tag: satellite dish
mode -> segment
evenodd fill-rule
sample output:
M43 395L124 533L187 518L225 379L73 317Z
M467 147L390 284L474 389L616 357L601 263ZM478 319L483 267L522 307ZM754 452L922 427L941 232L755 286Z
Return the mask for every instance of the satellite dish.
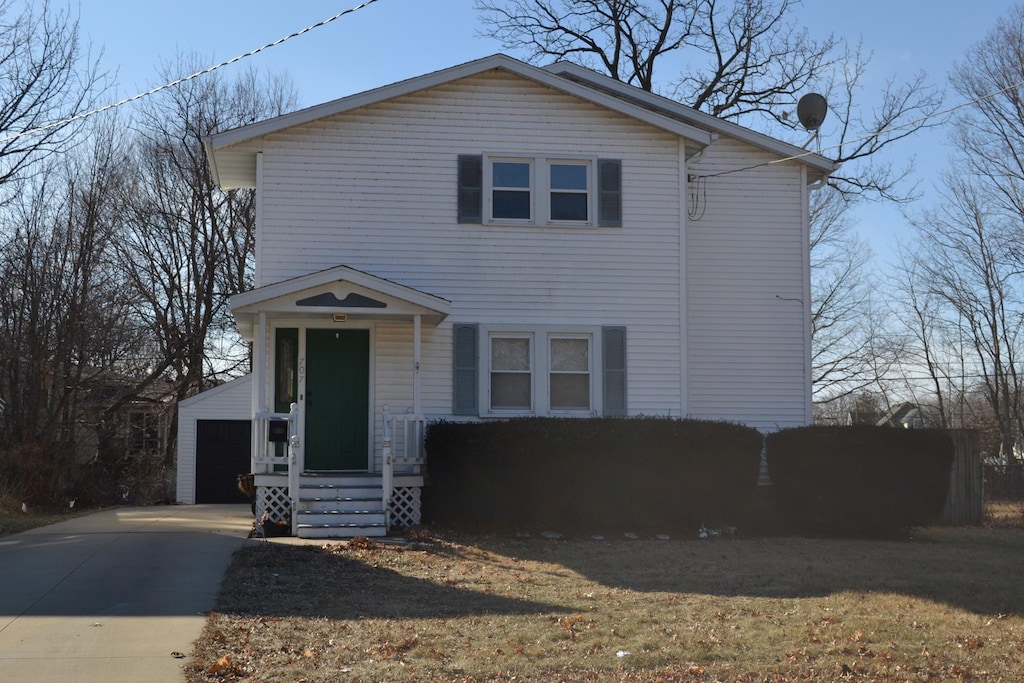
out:
M800 122L808 131L816 131L824 120L827 114L828 106L826 99L821 95L817 93L808 93L801 97L797 105L797 115Z

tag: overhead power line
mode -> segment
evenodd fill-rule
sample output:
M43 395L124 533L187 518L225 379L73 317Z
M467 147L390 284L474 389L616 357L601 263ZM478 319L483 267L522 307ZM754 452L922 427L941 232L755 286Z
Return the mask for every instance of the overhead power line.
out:
M9 142L22 137L65 126L101 113L115 109L221 69L317 29L373 4L379 0L366 0L360 4L354 6L288 35L222 62L127 98L83 113L42 126L8 135L0 139L0 144Z

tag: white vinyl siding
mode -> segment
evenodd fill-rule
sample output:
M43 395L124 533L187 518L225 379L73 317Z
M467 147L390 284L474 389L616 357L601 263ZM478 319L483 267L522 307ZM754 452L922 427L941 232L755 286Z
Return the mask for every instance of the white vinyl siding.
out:
M422 412L432 418L452 414L452 329L459 322L526 330L572 325L597 330L612 324L627 329L628 413L731 419L768 429L808 422L806 234L803 176L798 163L774 164L708 179L694 194L685 173L711 174L773 160L771 156L721 134L692 169L685 169L683 143L679 137L499 70L489 72L279 132L246 145L262 151L257 287L343 264L451 301L451 315L437 326L423 326L421 368ZM621 160L621 228L598 229L593 212L588 225L459 223L459 155L511 154L535 160ZM384 403L401 412L412 405L412 330L408 320L377 324L375 416ZM689 197L697 197L699 221L686 219ZM591 372L591 393L600 397L599 372ZM490 353L482 331L479 355ZM588 182L596 183L597 166L591 166ZM546 376L549 368L537 364L533 371ZM549 198L535 181L532 191Z
M462 321L525 324L623 325L630 328L630 413L681 415L680 292L680 138L498 71L489 73L270 136L263 144L263 256L256 284L265 285L342 263L452 301L454 314L432 333L450 344L451 324ZM457 155L515 149L528 156L556 159L621 159L624 227L613 231L578 226L457 224ZM451 390L451 346L435 359L423 358L424 412L437 415L451 414L450 392L440 400L425 396L434 389L425 377L445 375L441 388Z
M809 335L806 322L807 235L803 223L800 199L804 191L801 168L793 163L768 165L738 173L717 176L706 181L697 220L689 221L687 232L689 403L692 416L741 421L766 431L809 423L810 401L805 366ZM720 140L690 173L711 174L773 160L769 154L753 154L749 147L727 140Z

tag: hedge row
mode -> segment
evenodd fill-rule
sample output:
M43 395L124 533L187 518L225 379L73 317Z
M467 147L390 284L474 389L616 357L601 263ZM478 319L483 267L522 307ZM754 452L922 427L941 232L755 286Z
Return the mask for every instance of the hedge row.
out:
M945 431L924 429L906 430L871 426L794 428L763 436L752 428L730 423L662 418L611 418L589 419L524 418L505 421L463 423L439 422L429 426L426 439L430 484L424 491L423 510L425 522L477 531L554 530L586 533L620 531L690 533L703 525L742 524L757 481L762 447L766 448L770 475L776 485L773 498L783 506L791 529L838 534L883 534L927 523L941 512L949 485L953 445Z
M778 490L776 500L781 501L797 525L814 531L843 534L882 534L928 523L941 513L948 491L954 447L948 433L937 429L900 429L870 426L825 427L816 426L783 430L766 436L769 473Z
M465 423L437 422L428 427L426 445L431 485L425 490L424 517L429 522L481 531L555 529L568 532L690 532L702 525L736 521L743 511L758 479L762 434L751 428L730 423L662 418L609 418L587 419L525 418L497 422Z

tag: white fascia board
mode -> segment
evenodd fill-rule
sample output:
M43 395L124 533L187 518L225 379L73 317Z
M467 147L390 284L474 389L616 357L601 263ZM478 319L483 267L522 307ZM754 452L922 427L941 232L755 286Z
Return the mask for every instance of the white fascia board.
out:
M341 280L372 290L421 307L446 317L450 311L450 301L346 266L337 266L328 269L265 286L232 296L230 300L231 310L235 313L253 313L260 302L299 293L306 290Z
M610 91L620 96L641 102L650 107L663 112L668 116L682 119L694 125L734 138L778 155L783 158L792 158L826 175L839 168L834 161L786 142L716 117L661 96L643 90L578 65L566 62L557 62L543 68L549 72L579 82L586 83L603 91Z

